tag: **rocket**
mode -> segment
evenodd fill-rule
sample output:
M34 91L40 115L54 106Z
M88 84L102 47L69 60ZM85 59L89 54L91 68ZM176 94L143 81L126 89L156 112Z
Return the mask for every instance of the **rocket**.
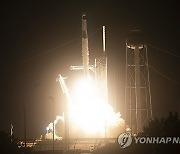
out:
M89 77L89 56L88 43L88 39L87 28L86 15L84 12L82 15L82 53L83 69L84 77L87 78Z

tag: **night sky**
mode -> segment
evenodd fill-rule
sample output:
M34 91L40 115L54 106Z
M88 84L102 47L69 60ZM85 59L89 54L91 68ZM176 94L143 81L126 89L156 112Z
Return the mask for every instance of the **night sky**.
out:
M123 114L124 102L125 76L125 43L126 37L132 28L137 27L143 31L150 46L148 46L149 63L154 69L150 68L150 75L153 113L155 117L167 116L169 111L176 111L180 112L180 53L179 49L180 19L180 14L178 2L172 0L168 1L165 0L161 1L154 0L148 1L107 0L85 1L68 1L56 0L48 1L38 0L16 1L8 1L0 2L0 74L0 129L9 132L10 124L14 124L14 132L16 136L23 137L23 108L26 107L27 123L27 137L30 138L38 137L46 132L46 127L52 120L52 104L48 96L53 96L55 104L55 115L61 114L63 110L64 98L60 87L56 80L58 73L68 77L67 84L76 79L83 72L73 72L69 70L69 66L74 65L81 65L81 14L85 11L87 15L88 25L90 60L91 65L95 61L92 59L102 51L101 25L105 25L106 27L108 62L110 103L114 103L116 93L117 106L117 110ZM175 55L167 54L166 51L171 53ZM158 51L156 48L163 49Z

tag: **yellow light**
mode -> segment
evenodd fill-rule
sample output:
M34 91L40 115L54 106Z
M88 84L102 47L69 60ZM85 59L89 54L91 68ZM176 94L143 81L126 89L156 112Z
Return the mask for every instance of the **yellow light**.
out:
M73 93L72 94L72 106L69 112L69 116L70 120L76 128L81 130L88 134L92 134L96 133L100 134L104 134L105 130L108 126L115 127L117 127L121 121L120 120L120 116L122 116L118 113L115 113L113 109L104 98L99 98L99 96L97 96L96 89L94 85L93 81L90 77L89 79L82 79L78 82L77 82Z

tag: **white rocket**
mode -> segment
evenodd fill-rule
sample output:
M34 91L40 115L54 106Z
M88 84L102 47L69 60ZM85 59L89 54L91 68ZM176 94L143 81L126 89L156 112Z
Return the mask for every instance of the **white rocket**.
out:
M89 56L88 43L88 39L87 28L86 15L84 12L82 15L82 55L83 67L84 77L87 78L88 78L89 74Z

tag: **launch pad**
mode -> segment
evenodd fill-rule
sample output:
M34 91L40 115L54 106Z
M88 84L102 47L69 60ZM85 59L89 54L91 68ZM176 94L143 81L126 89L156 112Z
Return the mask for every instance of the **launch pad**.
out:
M68 150L76 153L77 152L82 152L89 153L97 149L101 148L107 144L110 143L115 143L117 140L117 138L77 138L70 138L69 141L69 148ZM35 141L35 146L33 147L34 151L51 151L52 149L52 140L44 140L40 141ZM66 140L55 140L54 149L56 151L66 151L67 147L67 145Z
M93 62L95 64L90 64L89 59L89 54L90 54L88 46L88 38L87 25L86 14L82 14L82 66L71 66L70 69L75 71L79 70L83 71L83 76L75 83L75 88L70 91L68 86L66 83L67 78L60 75L58 76L57 81L60 85L63 92L66 98L66 104L63 115L56 117L56 120L48 125L47 130L46 139L50 139L65 140L68 144L70 138L105 138L116 138L124 129L124 121L121 117L121 114L118 112L116 113L113 108L108 102L108 96L107 73L107 60L105 44L105 25L102 29L103 44L103 48L100 54L100 56L95 58ZM64 129L64 136L57 136L55 126L58 120L62 121Z
M108 74L107 65L108 60L105 45L105 26L102 27L103 47L100 56L95 58L93 64L90 64L89 59L88 37L86 16L84 13L82 16L82 66L70 66L70 70L75 71L79 70L83 72L83 76L75 82L75 87L69 91L69 87L66 83L67 78L59 74L57 80L61 87L62 91L65 96L65 106L63 115L56 116L55 120L47 126L47 132L44 138L37 140L29 144L33 146L35 151L58 150L72 152L80 152L90 153L94 150L102 147L109 143L116 143L118 135L128 129L133 133L137 133L141 132L144 125L152 116L152 112L149 77L148 62L147 51L144 43L134 42L133 36L127 41L126 54L126 79L125 112L126 110L125 118L126 122L121 118L121 114L119 112L115 112L108 100L108 89L107 78ZM61 135L57 134L56 124L61 121Z

